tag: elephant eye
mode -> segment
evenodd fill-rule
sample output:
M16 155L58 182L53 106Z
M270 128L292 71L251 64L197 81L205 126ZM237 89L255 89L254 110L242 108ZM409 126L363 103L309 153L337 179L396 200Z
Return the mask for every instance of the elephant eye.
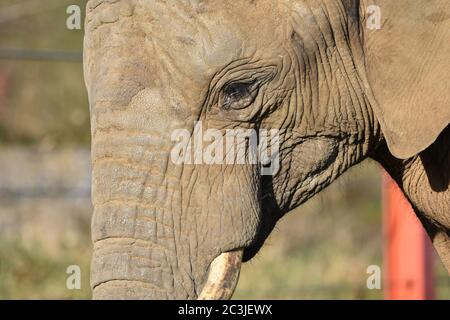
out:
M255 82L245 83L247 82L234 82L236 83L231 83L225 86L223 89L219 99L219 103L222 108L226 110L233 109L242 109L248 106L252 103L255 98L257 94L257 87Z

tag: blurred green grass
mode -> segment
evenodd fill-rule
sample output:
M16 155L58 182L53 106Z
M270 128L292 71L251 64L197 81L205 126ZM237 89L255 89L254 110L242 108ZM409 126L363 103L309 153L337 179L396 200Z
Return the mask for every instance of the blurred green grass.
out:
M0 300L13 299L90 299L91 293L89 283L90 243L83 246L65 246L61 244L61 251L57 256L40 246L35 244L27 245L18 240L2 239L0 242ZM68 275L66 271L69 265L78 265L81 269L81 290L69 290L66 285Z
M84 85L82 64L77 62L70 63L64 62L9 60L0 60L0 87L4 86L5 93L3 97L0 90L0 144L41 144L48 148L64 145L88 145L90 140L89 117L89 111L86 91ZM68 51L82 52L83 30L67 30L66 25L66 9L68 5L79 4L84 13L85 0L61 0L47 1L41 5L52 4L51 9L29 15L0 24L0 49L22 49ZM0 6L0 11L13 5L21 3L25 4L23 0L3 0Z

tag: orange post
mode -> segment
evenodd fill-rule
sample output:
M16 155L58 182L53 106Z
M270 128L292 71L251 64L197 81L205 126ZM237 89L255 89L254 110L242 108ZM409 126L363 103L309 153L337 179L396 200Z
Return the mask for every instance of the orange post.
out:
M432 249L431 243L426 233L411 206L395 182L386 174L384 174L383 189L383 200L384 248L384 288L385 299L396 300L422 300L433 299Z

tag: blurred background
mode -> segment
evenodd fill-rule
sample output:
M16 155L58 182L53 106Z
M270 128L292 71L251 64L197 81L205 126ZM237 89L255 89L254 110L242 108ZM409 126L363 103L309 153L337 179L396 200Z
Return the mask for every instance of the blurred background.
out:
M81 55L83 36L83 30L69 30L65 24L69 16L66 11L70 5L79 5L83 16L86 1L70 0L0 0L0 299L90 299L89 264L91 252L90 229L91 206L90 195L89 109L83 79ZM383 266L382 260L381 195L380 168L373 162L367 161L346 174L329 188L283 219L258 255L243 267L241 278L234 298L251 299L383 299L383 290L368 290L366 283L368 277L367 268L371 265ZM438 260L434 263L436 299L450 299L449 278ZM67 268L71 265L79 265L81 270L81 290L70 290L66 288Z

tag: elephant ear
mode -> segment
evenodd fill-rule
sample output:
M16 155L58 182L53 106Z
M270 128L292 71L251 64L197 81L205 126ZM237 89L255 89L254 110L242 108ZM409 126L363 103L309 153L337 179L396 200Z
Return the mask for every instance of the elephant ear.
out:
M373 107L390 150L395 157L402 159L410 158L430 146L450 122L450 6L448 0L363 0L364 20L363 40L366 54L366 69L370 87L377 103Z

